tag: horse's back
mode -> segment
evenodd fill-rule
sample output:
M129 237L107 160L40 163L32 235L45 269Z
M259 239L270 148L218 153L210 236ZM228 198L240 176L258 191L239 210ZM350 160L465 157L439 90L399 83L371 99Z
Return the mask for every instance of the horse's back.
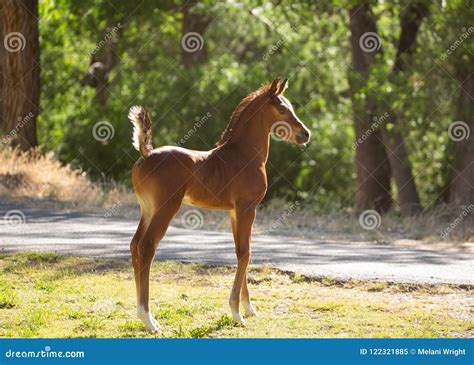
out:
M197 164L206 158L208 152L196 151L174 146L163 146L153 150L151 154L145 158L142 157L136 161L132 169L132 182L135 192L146 199L146 195L153 196L159 195L166 196L170 194L177 195L183 195L185 190L186 184L189 180Z

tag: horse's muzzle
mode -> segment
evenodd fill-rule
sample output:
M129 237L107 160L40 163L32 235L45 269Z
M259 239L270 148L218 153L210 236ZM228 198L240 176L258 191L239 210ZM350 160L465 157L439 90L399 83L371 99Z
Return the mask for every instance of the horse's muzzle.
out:
M311 136L311 132L309 130L305 129L297 133L295 137L296 137L296 140L297 144L303 145L307 144L310 140Z

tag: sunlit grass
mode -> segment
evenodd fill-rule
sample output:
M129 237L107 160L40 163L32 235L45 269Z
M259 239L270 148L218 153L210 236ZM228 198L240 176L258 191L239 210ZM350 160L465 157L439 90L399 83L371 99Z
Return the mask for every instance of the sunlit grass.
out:
M235 269L171 262L154 263L151 277L151 308L162 329L159 335L148 334L135 316L135 289L131 265L126 261L110 261L71 257L48 254L31 253L0 256L0 337L149 337L153 336L174 337L473 337L474 324L467 300L473 296L472 290L441 286L435 287L411 287L384 283L342 282L334 280L311 281L300 275L291 275L265 268L251 268L250 273L250 289L260 316L248 319L246 327L235 325L230 318L227 303Z
M23 153L2 145L0 149L0 196L12 200L27 202L29 206L33 204L51 208L71 208L76 210L95 211L103 213L105 208L112 209L115 216L121 208L120 213L124 213L132 207L138 207L133 192L121 185L113 183L105 184L100 184L91 180L86 172L59 161L52 151L45 153L39 148Z

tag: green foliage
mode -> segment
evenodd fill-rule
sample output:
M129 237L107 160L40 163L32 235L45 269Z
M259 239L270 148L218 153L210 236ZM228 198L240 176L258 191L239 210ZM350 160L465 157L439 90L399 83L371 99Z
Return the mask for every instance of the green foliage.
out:
M304 3L262 4L258 1L226 2L203 1L199 6L199 12L213 18L203 37L209 56L207 62L187 69L181 63L182 12L178 1L136 3L125 1L104 2L57 0L40 1L40 20L42 73L41 114L39 121L39 138L48 149L55 150L61 160L72 162L90 172L96 179L111 179L130 184L130 167L138 157L130 142L131 128L127 119L128 108L136 104L147 105L152 111L155 145L176 144L204 116L210 116L182 146L194 149L210 149L220 136L234 108L243 97L277 75L290 78L288 98L292 101L301 120L309 126L313 134L313 142L305 149L282 143L272 143L268 169L270 187L268 197L280 196L302 200L316 211L352 206L354 181L352 111L348 80L354 77L349 41L348 8L354 4L347 1L328 2L323 5ZM429 18L423 23L409 77L390 79L386 76L392 67L399 35L399 14L407 4L403 1L392 3L374 2L378 31L384 50L355 101L363 99L370 93L376 94L383 114L391 103L399 114L399 126L406 137L411 160L423 203L429 205L436 203L446 184L451 151L446 129L454 118L458 83L451 77L461 64L468 66L467 51L473 52L473 42L465 42L443 61L439 58L460 35L462 27L469 27L469 13L463 11L463 2L451 2L447 5L432 4ZM95 89L81 85L81 81L89 66L91 52L104 36L104 30L120 24L124 27L115 52L121 61L109 75L110 96L105 107L97 103ZM98 122L109 122L114 128L113 138L102 142L93 138L92 131Z

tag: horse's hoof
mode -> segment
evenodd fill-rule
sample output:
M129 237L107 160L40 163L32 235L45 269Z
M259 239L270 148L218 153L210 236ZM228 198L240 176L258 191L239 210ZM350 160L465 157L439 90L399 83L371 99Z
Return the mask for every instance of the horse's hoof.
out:
M156 333L160 331L161 329L157 322L156 321L152 316L151 319L151 325L146 329L152 333Z
M137 314L139 319L141 320L145 327L148 332L154 333L158 332L160 329L160 327L156 321L153 317L150 312L145 312L140 306L137 310Z
M162 330L161 329L161 328L155 320L153 319L151 322L147 323L143 322L146 330L151 333L157 333Z
M158 333L160 331L160 327L156 325L153 326L149 328L147 328L148 331L152 333Z
M245 321L239 312L233 312L233 318L234 322L242 326L245 326L246 322Z
M247 317L258 316L257 312L253 306L253 305L249 303L246 307L245 305L245 316Z

